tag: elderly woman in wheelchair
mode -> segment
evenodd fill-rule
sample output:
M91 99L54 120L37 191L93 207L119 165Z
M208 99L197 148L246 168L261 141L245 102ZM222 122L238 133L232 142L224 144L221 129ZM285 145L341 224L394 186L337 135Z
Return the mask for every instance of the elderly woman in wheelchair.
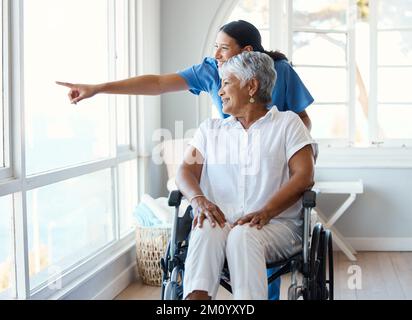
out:
M317 147L300 118L292 112L279 112L275 107L269 108L271 94L276 78L272 59L265 54L257 52L244 52L227 61L220 69L222 84L219 94L223 102L223 112L232 116L225 119L209 119L201 124L185 153L184 160L178 171L176 182L180 192L189 200L192 210L193 221L187 249L182 253L182 240L177 244L179 230L172 230L172 239L162 266L164 271L162 299L206 299L215 298L222 279L222 268L227 267L233 299L268 299L268 283L266 268L268 263L285 261L290 263L279 264L289 271L299 270L304 273L305 284L299 290L307 298L331 298L332 294L326 289L326 257L319 259L322 254L330 257L331 241L330 233L321 226L317 226L316 253L309 252L308 241L309 232L308 217L302 223L302 195L314 185L314 164L317 154ZM296 279L292 281L289 298L297 298L299 294ZM184 222L176 214L175 226ZM172 206L181 203L179 198ZM322 273L322 280L315 276ZM309 203L308 208L315 204Z

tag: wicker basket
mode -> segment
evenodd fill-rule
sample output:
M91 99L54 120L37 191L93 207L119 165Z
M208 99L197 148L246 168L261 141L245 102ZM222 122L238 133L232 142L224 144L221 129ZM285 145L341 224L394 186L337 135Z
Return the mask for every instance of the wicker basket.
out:
M171 229L163 227L146 227L136 226L136 255L138 270L140 276L145 284L156 286L160 286L162 279L162 271L160 265L160 260L164 255L170 237Z

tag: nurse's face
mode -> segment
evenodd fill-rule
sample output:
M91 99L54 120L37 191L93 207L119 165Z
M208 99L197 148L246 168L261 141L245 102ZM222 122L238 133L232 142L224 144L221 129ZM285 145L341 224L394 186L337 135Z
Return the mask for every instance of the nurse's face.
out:
M236 40L229 36L225 33L222 31L220 31L217 36L215 44L215 51L214 56L218 63L218 67L221 67L222 64L235 55L239 54L243 51L241 47L237 44Z

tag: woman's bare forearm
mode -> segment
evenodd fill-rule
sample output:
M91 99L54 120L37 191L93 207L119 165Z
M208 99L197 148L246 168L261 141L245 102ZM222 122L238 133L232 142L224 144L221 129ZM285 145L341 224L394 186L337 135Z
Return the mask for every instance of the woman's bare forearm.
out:
M309 176L305 175L294 175L290 180L279 189L273 197L271 197L264 207L263 210L270 212L272 216L272 218L277 216L297 202L302 196L304 192L312 187L314 183L313 179Z
M179 169L176 176L176 184L178 188L187 199L191 199L193 196L203 194L203 193L200 187L200 176L199 172L195 172L185 165L182 165ZM195 171L199 171L198 167ZM203 166L201 165L194 165L197 166ZM201 167L200 170L201 173Z
M168 92L188 90L188 87L184 79L177 74L169 74L165 75L144 75L122 80L104 83L96 85L97 93L118 94L141 95L157 95Z
M193 227L199 226L201 229L204 219L208 219L213 227L215 227L217 222L222 229L225 225L226 221L225 215L217 205L204 196L199 184L200 182L200 178L203 165L199 164L189 165L183 164L178 171L176 178L176 183L179 189L189 202L192 207L195 217Z

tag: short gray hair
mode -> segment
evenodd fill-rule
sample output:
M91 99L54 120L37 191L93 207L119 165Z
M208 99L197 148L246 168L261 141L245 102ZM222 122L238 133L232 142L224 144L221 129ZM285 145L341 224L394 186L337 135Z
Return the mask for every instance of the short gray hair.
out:
M274 61L270 56L264 53L253 51L245 51L232 57L223 64L219 69L219 74L222 79L226 77L230 73L235 75L240 80L242 84L246 81L256 78L259 82L259 87L256 95L259 100L264 103L270 103L272 100L272 91L276 81L277 75L274 66Z

